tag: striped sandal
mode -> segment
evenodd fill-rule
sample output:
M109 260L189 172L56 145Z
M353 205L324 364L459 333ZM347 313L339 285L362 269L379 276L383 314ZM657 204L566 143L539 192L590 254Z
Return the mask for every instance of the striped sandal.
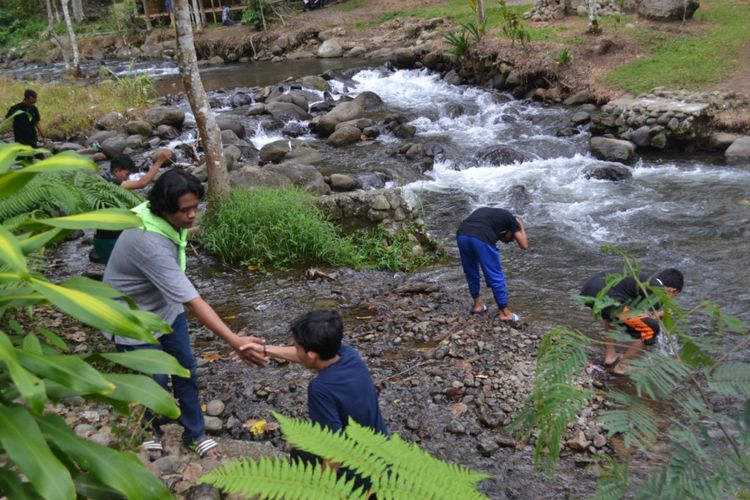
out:
M219 444L214 440L208 437L204 437L191 445L190 449L199 455L200 458L213 457L217 458L221 458L221 451L219 448Z
M164 450L161 442L159 438L153 437L152 439L144 441L142 444L142 448L148 453L148 457L150 462L156 461L164 455Z

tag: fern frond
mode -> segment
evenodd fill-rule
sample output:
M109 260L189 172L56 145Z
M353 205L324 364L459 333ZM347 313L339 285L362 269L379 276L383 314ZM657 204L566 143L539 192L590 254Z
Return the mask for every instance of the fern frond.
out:
M750 396L750 364L739 362L726 362L712 369L705 370L705 374L710 387L715 391L720 394L728 396Z
M129 209L143 202L144 198L137 194L105 180L98 175L94 175L84 172L76 172L73 180L73 184L82 191L88 207L90 210L94 210L104 208L124 208Z
M628 461L622 464L617 462L609 456L605 456L607 463L600 471L598 476L596 493L594 498L597 500L618 500L624 497L630 488L629 467Z
M637 395L641 398L645 392L652 400L670 395L690 374L686 366L674 357L653 352L648 352L641 357L631 360L628 365L629 369L628 374L635 383Z
M705 404L703 400L697 393L685 391L681 393L680 397L674 398L674 402L681 408L687 420L695 422L705 417L705 415L709 413L709 409Z
M658 432L657 419L647 402L638 397L615 391L611 395L619 409L602 411L599 416L599 420L607 430L609 435L622 434L624 439L624 444L628 449L632 444L646 453L656 438Z
M674 442L672 446L671 459L665 470L666 485L669 490L682 492L684 497L715 499L724 498L721 494L721 485L723 481L723 471L713 465L721 461L720 457L715 457L711 461L693 435L690 442ZM683 437L687 437L687 433L683 433Z
M536 372L537 384L570 383L574 375L580 372L580 370L588 364L588 357L584 348L591 342L589 338L579 332L560 327L546 334L540 344L538 351Z
M356 442L348 438L340 432L334 432L315 423L308 421L289 418L273 411L274 416L280 424L286 440L297 449L308 452L323 458L331 460L355 471L365 477L377 477L389 466L383 459L372 454L364 452L358 447Z
M249 498L255 497L266 498L281 498L295 500L346 498L367 498L367 494L361 490L354 491L354 481L347 481L345 476L339 478L331 468L324 469L320 464L306 465L299 461L290 462L286 459L262 457L256 461L246 460L228 463L204 476L199 480L231 493L237 493Z

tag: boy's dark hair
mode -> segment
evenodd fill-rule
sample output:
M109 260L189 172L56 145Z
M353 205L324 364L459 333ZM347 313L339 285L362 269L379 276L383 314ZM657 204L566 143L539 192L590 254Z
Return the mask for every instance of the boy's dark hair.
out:
M110 165L110 170L113 172L118 169L123 169L131 172L136 169L135 165L132 159L127 155L121 154L116 156L111 160Z
M681 292L684 284L684 279L683 274L678 270L673 268L669 268L661 271L651 279L652 284L657 284L666 287L674 288L679 292ZM656 281L656 283L652 282Z
M305 350L317 353L322 361L333 358L340 351L343 335L343 325L342 320L338 312L333 310L313 310L294 319L290 327L295 341Z
M33 98L37 98L37 95L36 91L30 89L26 89L24 93L24 99Z
M205 192L202 184L194 175L182 170L169 170L157 179L149 193L148 197L151 212L158 216L176 213L179 209L178 199L187 193L194 193L199 199L203 198Z

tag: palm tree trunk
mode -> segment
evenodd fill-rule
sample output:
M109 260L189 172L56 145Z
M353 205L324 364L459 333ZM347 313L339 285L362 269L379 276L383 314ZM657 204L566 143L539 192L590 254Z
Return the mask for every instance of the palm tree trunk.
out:
M229 178L223 153L223 147L220 130L211 108L199 74L190 17L189 0L174 0L175 14L175 26L177 41L177 59L183 84L194 116L204 151L208 174L208 188L209 200L217 199L228 195L230 190L229 183Z
M76 35L73 28L72 21L68 9L68 2L71 0L62 0L61 3L64 17L69 37L73 57L72 60L72 71L76 76L81 75L79 54Z

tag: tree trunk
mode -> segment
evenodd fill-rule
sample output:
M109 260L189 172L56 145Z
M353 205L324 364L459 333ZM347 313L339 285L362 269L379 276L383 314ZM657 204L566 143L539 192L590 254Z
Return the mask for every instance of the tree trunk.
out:
M51 4L51 0L45 0L45 9L47 14L48 26L48 31L52 33L54 26L54 18Z
M72 0L72 5L73 17L77 23L82 23L84 15L83 9L82 0Z
M51 0L51 2L54 12L55 22L59 22L61 21L61 17L57 7L57 1L55 0Z
M79 55L77 40L73 27L67 4L71 0L62 0L61 3L64 17L70 41L71 49L73 58L72 59L72 67L71 69L75 76L81 75Z
M193 17L196 29L198 32L202 31L203 27L201 20L201 11L199 6L197 0L192 0Z
M144 16L146 24L146 28L147 30L151 30L152 29L151 20L149 16L148 4L148 0L142 0L142 4L144 9Z
M479 28L481 29L485 24L486 21L484 7L484 0L477 0L477 12Z
M177 59L183 84L194 116L205 155L208 175L208 187L209 201L224 197L229 194L229 178L223 153L223 147L220 130L211 108L199 73L190 18L189 0L174 0L175 14L175 27L177 39Z

